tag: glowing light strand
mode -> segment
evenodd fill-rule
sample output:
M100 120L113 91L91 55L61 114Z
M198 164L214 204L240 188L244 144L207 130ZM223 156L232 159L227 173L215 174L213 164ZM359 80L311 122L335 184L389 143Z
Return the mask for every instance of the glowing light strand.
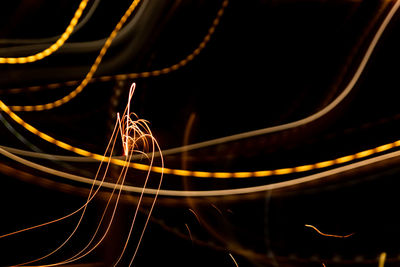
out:
M189 176L203 178L238 178L265 177L275 175L283 175L302 172L329 167L336 165L350 162L354 160L363 158L395 148L400 146L400 140L394 142L359 152L354 154L341 157L334 159L301 166L277 169L273 170L267 170L247 172L218 172L196 171L167 168L163 168L155 166L151 167L151 171L158 173L170 174L180 176ZM13 112L0 99L0 109L9 115L13 120L32 133L53 144L64 149L85 157L89 157L101 161L110 159L108 158L68 144L58 140L38 130L34 127L23 120ZM142 171L146 171L150 168L148 165L136 163L130 163L129 166ZM120 159L110 158L111 163L124 167L125 161Z
M264 192L270 190L284 189L293 186L315 181L334 175L340 174L352 170L396 158L400 158L400 151L393 152L360 161L325 171L301 177L286 181L257 186L217 190L190 191L176 190L158 190L150 188L146 188L144 192L150 195L158 194L163 196L184 197L213 197L228 196L244 194L248 194L260 192ZM1 154L13 160L35 169L54 175L77 182L88 184L94 183L99 186L100 181L93 181L93 179L64 172L49 168L27 160L17 156L1 148L0 149L0 154ZM139 193L142 192L143 188L133 186L123 185L122 187L124 191L135 193ZM105 182L101 184L105 188L114 189L115 183ZM232 213L231 209L227 209L228 212Z
M366 65L378 41L399 7L399 1L396 1L386 17L377 31L363 58L363 59L349 84L345 89L335 100L322 110L306 118L293 122L280 125L243 133L211 140L189 145L184 147L174 148L163 151L163 155L170 155L209 146L259 135L285 130L306 124L319 118L331 110L339 104L354 86ZM297 172L289 169L283 169L275 173L269 174L269 172L259 173L260 176L278 175ZM250 177L258 176L256 173L241 174L233 175L233 178ZM298 168L301 170L303 169L308 170L315 169L314 166L305 165ZM195 172L193 176L198 177L196 176L203 177L201 176L210 177L210 176L201 172ZM180 175L181 171L177 170L172 174ZM223 178L231 178L227 175L222 174ZM363 153L369 153L372 151L363 151ZM331 164L329 161L321 164ZM223 12L223 9L221 9L221 16ZM182 176L188 173L184 172ZM345 158L341 160L347 160ZM357 155L357 157L361 155Z
M131 86L130 95L128 100L128 104L123 115L128 122L127 125L128 129L127 134L133 134L133 139L128 146L129 155L126 154L125 163L116 182L108 200L107 204L97 228L87 245L78 253L66 260L59 262L39 266L57 266L75 261L84 257L94 250L104 239L108 233L115 216L116 211L128 169L128 165L132 157L132 153L145 153L140 151L135 150L136 142L149 138L151 141L152 155L156 150L161 151L158 143L154 138L146 122L137 120L135 121L126 115L130 112L130 103L135 86ZM87 200L84 205L73 212L67 215L57 219L10 233L1 235L0 238L2 238L38 228L63 220L83 210L79 220L74 229L67 239L62 242L57 248L44 256L16 265L20 266L40 261L47 258L58 251L70 240L77 230L80 225L85 213L87 206L99 191L103 184L110 165L110 160L107 161L103 177L100 181L96 180L100 172L103 161L101 162L90 190ZM93 242L100 228L112 198L118 187L118 194L114 206L111 218L103 235L97 243L90 248L89 247ZM149 168L135 211L134 217L131 223L131 227L124 247L119 257L114 266L117 265L124 254L128 243L131 237L133 228L144 193L151 173ZM134 259L142 239L156 201L158 193L156 193L153 200L145 222L134 254L131 260L130 266ZM117 132L117 128L121 129L121 121L117 120L115 127L104 155L109 151L109 155L113 154ZM161 173L158 185L158 190L160 190L163 178L163 174ZM149 158L150 166L152 166L154 161L154 155ZM165 165L161 156L161 166ZM99 186L94 190L95 185ZM144 142L144 144L149 145L149 143Z
M190 62L195 59L206 46L210 40L220 22L222 16L223 16L225 9L229 5L229 0L224 0L213 21L211 26L208 31L206 35L196 49L179 62L168 67L163 68L159 70L148 71L144 72L121 74L107 76L95 77L91 78L89 82L106 82L115 80L119 81L123 80L141 78L153 77L163 75L177 70L185 66ZM35 91L39 90L43 88L54 89L59 88L65 86L73 86L79 84L80 81L66 81L68 82L55 83L44 85L25 87L27 88L21 88L3 89L0 93L4 92L15 93L25 92L27 90L31 91Z
M312 225L306 224L305 227L308 227L313 229L319 234L323 236L329 237L342 238L346 238L350 237L354 235L354 233L352 233L347 235L343 235L327 234L322 232L314 226Z
M10 106L10 109L17 111L40 111L52 109L60 106L68 102L74 98L83 91L97 70L104 56L108 50L116 36L135 9L141 0L134 0L119 21L107 39L101 50L95 60L89 71L84 78L80 83L77 88L62 98L50 103L37 105L19 106Z
M121 80L152 77L167 74L185 66L201 53L201 52L206 46L218 25L226 7L228 6L229 0L224 0L221 7L218 12L217 15L203 40L193 52L177 63L171 66L156 70L136 73L125 74L121 74L113 76L103 76L98 78L92 79L95 72L103 57L122 25L119 27L117 26L107 40L91 69L79 86L68 95L56 101L47 104L28 106L10 106L11 110L16 111L40 111L52 109L60 106L68 102L74 98L84 89L89 82L99 81L104 82L114 80ZM48 85L51 88L57 88L66 85L72 86L78 84L80 81L70 81L65 83L59 83ZM124 15L120 22L125 22L127 18L134 9L140 0L136 0ZM33 86L34 90L38 90L38 86ZM126 14L130 11L129 15Z
M387 254L384 252L382 252L379 257L379 262L378 267L384 267L386 259Z
M30 56L22 57L0 57L0 64L18 64L31 63L42 59L49 56L58 50L68 39L73 31L79 20L83 12L87 5L88 0L82 0L72 19L64 32L57 41L48 48L40 52Z

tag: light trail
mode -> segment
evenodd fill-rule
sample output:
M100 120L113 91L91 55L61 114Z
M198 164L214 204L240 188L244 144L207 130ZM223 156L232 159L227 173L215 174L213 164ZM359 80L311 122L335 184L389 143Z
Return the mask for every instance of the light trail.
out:
M329 170L287 181L270 184L265 185L233 189L215 190L193 191L172 190L160 189L159 191L155 189L147 188L143 191L146 194L152 195L157 194L162 196L183 197L217 197L247 194L262 192L272 190L288 188L289 187L323 179L329 176L335 175L373 164L400 157L400 151L393 152L371 158ZM99 185L100 181L93 181L93 179L64 172L52 169L19 157L1 148L0 149L0 154L25 165L32 168L48 173L73 181L91 185L93 183ZM143 188L139 187L123 185L122 189L127 192L138 193L142 192ZM113 183L103 182L102 187L111 189L116 185Z
M108 50L117 35L127 20L136 8L140 1L141 0L134 0L119 21L105 42L101 50L95 60L89 71L84 78L80 83L76 89L71 92L67 95L60 99L50 103L37 105L21 106L10 106L10 109L17 111L39 111L48 110L53 108L58 107L68 102L77 96L87 85L97 70L104 56Z
M164 156L185 152L211 146L261 135L263 135L290 129L304 125L314 121L327 114L343 101L343 100L352 90L358 81L366 66L378 42L387 26L399 8L399 2L397 0L378 29L355 73L349 83L338 97L327 106L321 110L303 119L288 123L256 130L233 135L214 139L180 147L168 149L163 151ZM122 80L143 77L157 76L169 72L176 69L170 67L157 71L145 72L141 73L123 74L112 76L105 76L98 78L99 81ZM228 5L228 1L224 1L212 26L203 41L193 53L186 57L186 59L193 59L196 51L200 48L204 48L206 43L207 43L219 22L220 18L224 12L224 8ZM51 84L51 87L55 87L64 85L62 82L57 84ZM187 62L184 60L180 61L185 63L183 65L178 63L172 66L180 65L184 66ZM37 91L38 86L32 87ZM71 86L74 82L68 82ZM207 42L203 44L204 40ZM169 71L165 72L167 68Z
M166 156L189 151L220 144L239 140L256 136L263 135L286 130L305 125L314 121L324 116L335 108L345 99L355 86L364 70L375 48L383 33L399 8L400 4L400 1L397 0L390 10L375 34L364 55L355 73L341 94L328 105L321 110L305 118L284 124L279 125L232 135L201 142L185 146L164 150L162 155Z
M266 170L251 172L217 172L195 171L164 168L164 174L171 174L179 176L188 176L206 178L238 178L261 177L276 175L283 175L293 173L303 172L333 166L369 156L373 154L377 153L400 146L400 140L398 141L354 154L334 159L301 166L277 169L275 170ZM354 76L342 94L322 110L304 119L290 123L254 131L237 135L232 136L225 138L216 139L200 143L189 145L190 150L223 142L227 142L261 134L274 132L300 126L315 120L324 115L339 104L355 85L364 69L375 47L383 32L400 6L400 1L396 1L377 31L366 52ZM98 160L102 159L101 155L95 154L79 148L77 148L48 136L25 122L14 113L0 100L0 109L8 113L11 118L31 132L36 135L47 141L65 149L86 157L91 157ZM164 150L163 154L167 155L181 151L187 151L188 145L177 149ZM148 166L141 164L133 163L131 167L146 171ZM112 158L111 162L119 165L124 164L122 160ZM160 173L161 168L153 166L152 171Z
M41 38L29 39L20 39L22 38L14 39L0 39L0 44L3 45L16 45L21 46L25 45L30 47L34 44L39 44L50 43L58 40L61 36L62 35L57 35L57 36ZM87 23L91 18L96 10L100 2L100 0L94 0L91 4L84 17L77 24L74 28L72 33L76 33L78 31L87 24ZM8 47L4 49L9 49Z
M21 266L37 262L47 258L54 254L65 246L71 239L75 234L79 227L84 217L87 208L90 202L92 201L99 191L105 179L110 163L109 160L106 165L105 172L102 178L98 187L95 191L94 189L95 183L93 182L90 189L86 202L82 206L76 210L60 218L43 223L30 227L29 227L13 232L0 236L2 238L22 233L28 231L46 226L66 219L76 214L81 211L83 211L77 223L72 231L66 239L57 247L45 255L26 262L21 263L15 266ZM113 143L112 141L116 135L118 123L116 123L111 137L106 149L105 156L111 145L110 154L114 151L115 139ZM97 181L103 162L102 160L93 181ZM118 185L121 175L120 175L116 183L114 183L113 193ZM122 170L121 174L124 172ZM109 196L112 198L112 195ZM107 205L108 208L108 202Z
M40 52L30 56L22 57L0 57L0 64L21 64L34 62L42 59L49 56L59 49L68 39L73 31L79 20L83 12L87 5L88 0L81 0L80 4L68 26L65 31L60 37L57 41L48 48Z
M314 226L312 225L306 224L305 227L308 227L313 229L319 234L323 236L329 237L342 238L346 238L350 237L354 235L354 233L353 233L346 235L341 235L327 234L322 232Z
M106 52L111 45L112 42L128 18L134 10L140 1L141 0L134 0L128 9L106 41L98 56L85 77L75 90L74 90L67 95L60 99L46 104L22 106L10 106L10 109L14 111L41 111L55 108L67 103L78 95L87 85L93 77ZM142 72L130 76L144 77L157 76L174 71L184 66L195 58L205 47L214 32L217 25L219 24L220 18L223 14L225 8L228 4L228 0L224 0L222 6L213 22L212 26L203 40L193 52L184 59L173 65L162 69L149 72Z
M171 174L179 176L189 176L203 178L238 178L261 177L265 177L275 175L282 175L302 172L329 167L340 164L346 163L358 159L364 158L400 146L400 140L353 154L334 159L301 166L277 169L273 170L267 170L247 172L217 172L195 171L178 169L164 168L156 166L151 167L144 164L134 163L130 163L129 166L142 171L150 170L157 173ZM26 129L44 140L64 149L86 157L90 157L100 161L105 160L106 162L108 158L101 155L90 152L77 147L74 147L64 142L58 140L40 131L20 118L20 117L10 110L9 107L0 100L0 109L6 113L16 122ZM111 163L124 167L125 161L119 159L111 158Z
M118 120L115 125L112 135L108 144L103 158L108 158L102 179L98 180L101 172L103 162L102 160L94 179L92 179L91 188L86 201L81 207L66 215L56 219L9 233L1 235L0 239L42 227L61 221L74 215L81 211L83 211L75 227L66 239L55 249L43 256L14 266L22 266L44 260L57 252L66 245L75 234L79 227L84 217L87 207L102 187L109 169L111 158L106 156L107 154L112 155L118 134L118 130L121 129L121 123L126 123L127 130L122 132L122 139L130 141L128 147L124 146L129 152L124 161L125 163L120 173L117 181L113 185L113 190L109 197L106 207L97 226L97 228L92 237L85 247L73 256L63 261L45 265L41 264L40 266L56 266L76 261L86 256L99 246L107 235L114 220L117 208L127 173L129 169L128 167L132 154L139 152L135 149L140 147L137 142L145 143L148 148L154 152L156 149L160 152L160 147L152 135L151 131L147 124L142 120L133 121L129 116L131 97L129 97L127 106L123 115L123 121ZM114 266L118 264L124 255L128 244L131 238L138 213L140 207L144 196L144 191L150 178L150 168L147 172L130 227L124 246ZM118 191L111 217L105 230L100 239L97 243L91 246L98 233L107 212L107 210L116 190ZM133 255L129 266L132 264L140 245L157 199L157 191L153 199L144 223ZM163 178L163 174L161 174L156 191L160 189ZM152 156L148 158L150 167L152 166L155 158ZM132 95L135 87L133 85L130 90L130 95ZM161 166L165 165L161 156ZM150 138L151 142L143 141ZM98 186L95 190L96 184ZM129 135L128 138L125 134Z
M386 259L387 254L384 252L382 252L379 257L379 263L378 267L384 267Z
M171 66L160 69L135 73L120 74L107 76L93 77L89 80L89 83L98 82L105 82L117 80L118 81L131 79L142 78L154 77L170 73L179 69L185 66L196 58L206 46L210 40L220 22L225 10L229 3L229 0L224 0L213 21L211 26L208 30L206 34L198 46L188 55L183 59L172 65ZM5 91L12 93L17 93L24 92L27 90L32 91L36 91L43 88L56 89L65 86L73 86L78 85L81 81L66 81L68 82L55 83L44 85L25 87L27 88L17 88L0 90L0 95Z
M186 229L187 228L190 239L193 244L193 242L192 235L189 227L185 222Z
M232 254L230 252L229 255L230 257L234 263L236 267L240 267L239 266L236 261Z

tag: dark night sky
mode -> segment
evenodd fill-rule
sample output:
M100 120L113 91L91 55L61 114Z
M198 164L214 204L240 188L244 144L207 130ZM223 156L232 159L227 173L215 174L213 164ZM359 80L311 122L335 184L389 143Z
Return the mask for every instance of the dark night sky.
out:
M21 112L20 116L51 136L96 153L103 153L117 112L123 111L131 82L138 83L131 108L140 117L148 120L155 136L164 150L182 145L190 116L195 116L187 142L193 143L289 122L303 118L323 108L339 95L351 79L379 26L392 6L388 1L257 0L237 1L231 0L209 43L194 60L178 70L162 76L115 82L97 82L89 85L77 98L57 109L35 113ZM399 219L396 213L398 177L397 159L331 177L323 181L288 189L240 196L197 199L160 197L135 262L134 266L234 266L230 252L241 266L321 266L324 261L327 266L377 266L377 255L384 251L393 259L398 255ZM301 165L332 159L398 140L398 100L400 96L397 67L399 60L398 20L395 16L380 40L363 74L348 97L329 114L310 124L290 130L196 150L183 155L165 156L167 167L217 171L253 171ZM110 49L98 72L98 76L154 70L175 64L193 51L203 39L220 7L221 1L171 1L154 1L133 29L132 36L125 37ZM0 99L10 105L36 104L58 99L71 91L73 87L9 94L10 88L82 79L97 55L99 46L73 46L107 37L130 1L102 1L90 21L80 30L73 34L69 44L41 62L24 65L0 65ZM2 182L0 234L65 214L80 206L88 189L85 185L66 182L1 157ZM79 1L26 1L6 4L7 15L0 18L0 39L25 38L42 38L59 34L72 15ZM7 265L44 253L66 236L76 222L76 218L56 226L15 237L0 240L0 266ZM110 236L96 252L82 262L108 267L120 250L127 232L137 196L129 197L125 194ZM163 188L202 190L246 187L293 179L302 175L269 178L210 180L166 175ZM105 203L100 196L90 208L79 235L60 255L71 255L84 241L84 236L94 230ZM37 160L40 164L86 176L94 175L96 164L70 163L66 164ZM30 142L46 153L73 155L43 141L27 132L4 115L7 121ZM305 223L317 225L327 232L356 233L347 239L328 239L304 227ZM29 149L1 124L1 145ZM15 46L0 42L0 56L18 55ZM196 212L201 222L195 218L190 209ZM397 266L390 259L387 266ZM144 216L142 212L139 218L143 224Z

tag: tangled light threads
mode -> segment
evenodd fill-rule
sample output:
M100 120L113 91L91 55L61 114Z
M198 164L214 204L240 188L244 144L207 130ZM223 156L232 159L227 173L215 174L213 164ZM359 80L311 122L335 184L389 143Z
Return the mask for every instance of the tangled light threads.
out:
M28 264L42 262L53 255L57 255L61 260L52 263L40 264L40 266L57 266L67 264L82 259L91 253L105 240L106 236L110 235L110 230L116 220L116 216L123 187L126 181L130 163L134 154L145 154L140 148L146 147L146 158L150 167L153 165L155 151L161 153L161 150L150 129L146 121L140 119L134 120L129 116L132 97L135 87L134 83L129 91L128 103L121 120L119 116L115 125L113 132L94 179L85 203L80 207L67 215L33 226L29 227L10 233L1 235L0 239L47 226L64 220L80 213L78 221L65 240L63 240L54 248L48 253L31 260L21 263L15 266L23 266ZM125 157L124 165L120 168L118 176L114 181L114 185L101 216L98 220L95 230L77 253L71 256L64 256L61 252L62 248L73 239L77 237L78 231L82 223L87 216L87 209L101 189L102 190L106 177L112 176L109 169L116 142L118 137L118 130L121 134ZM112 265L115 266L119 265L130 266L133 262L138 250L157 198L157 193L147 211L142 226L138 225L138 211L142 204L143 196L150 177L151 172L148 168L137 202L125 240L121 242L123 246L117 258ZM137 240L134 246L134 252L129 259L125 259L128 245L134 234L138 235ZM159 192L161 185L163 176L162 173L157 181ZM160 160L161 168L165 165L161 156ZM78 239L83 239L80 235Z

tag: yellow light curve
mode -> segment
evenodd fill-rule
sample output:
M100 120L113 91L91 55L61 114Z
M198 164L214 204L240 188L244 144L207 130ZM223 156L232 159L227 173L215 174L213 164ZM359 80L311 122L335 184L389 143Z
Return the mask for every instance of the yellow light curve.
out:
M374 154L383 152L396 147L400 147L400 140L394 142L356 153L356 154L346 156L335 159L302 166L272 170L265 170L249 172L217 172L197 171L165 168L136 163L130 163L129 166L142 171L150 170L157 173L172 174L178 176L188 176L202 178L238 178L265 177L275 175L282 175L294 173L298 173L312 170L324 168L360 159ZM17 115L6 105L0 99L0 110L2 110L10 116L15 122L19 124L27 130L45 140L59 147L85 157L89 157L101 161L106 161L110 158L87 151L80 148L74 147L64 142L58 140L40 131L23 120ZM123 167L126 163L124 160L112 158L109 162Z
M86 86L92 78L108 49L111 45L113 41L125 23L137 6L141 0L134 0L124 14L110 35L107 39L95 61L91 67L89 71L77 88L66 96L60 99L50 103L37 105L23 106L11 106L10 109L17 111L39 111L48 110L53 108L58 107L68 102L77 96Z
M88 0L82 0L80 4L68 26L65 31L57 41L48 48L40 52L30 56L22 57L0 57L0 64L18 64L31 63L42 59L52 54L60 48L67 40L70 36L78 22L83 12L87 5Z
M56 101L50 103L30 106L10 106L10 109L14 111L40 111L52 109L60 106L68 102L74 98L85 88L88 83L96 81L106 82L106 81L131 79L152 77L167 74L185 66L201 53L201 52L206 46L218 25L226 7L228 6L229 0L224 0L221 7L217 13L217 15L203 40L194 51L176 64L157 70L135 73L114 75L112 76L104 76L97 78L92 78L102 60L104 55L108 49L116 35L127 19L141 0L135 0L132 4L108 38L106 42L88 73L82 82L79 84L79 81L71 81L63 83L58 83L47 85L51 88L57 88L63 86L70 86L78 84L78 87L68 95ZM42 87L41 86L33 86L32 89L36 90Z

